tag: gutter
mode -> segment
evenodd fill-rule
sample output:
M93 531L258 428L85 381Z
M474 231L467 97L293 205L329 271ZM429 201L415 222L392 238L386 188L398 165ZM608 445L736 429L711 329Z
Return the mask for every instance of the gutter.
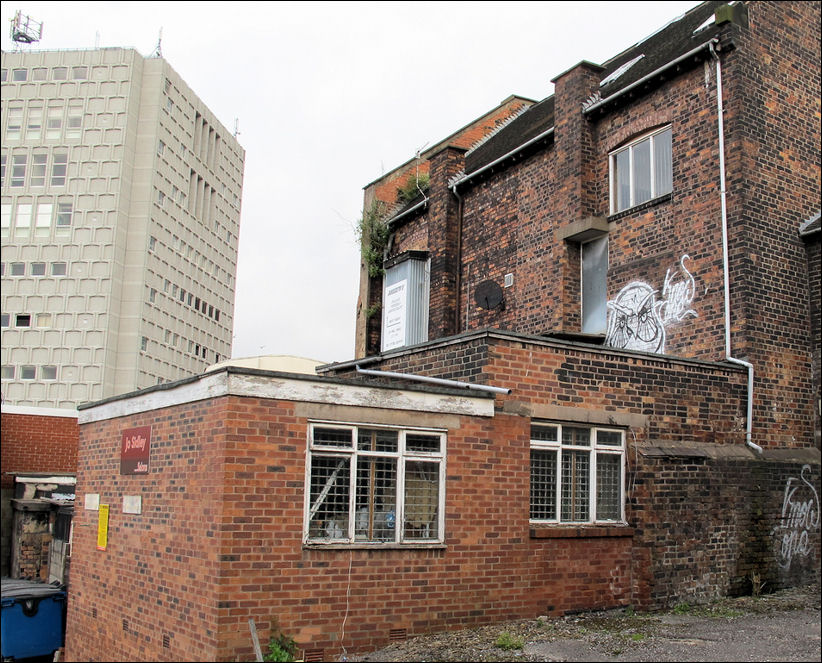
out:
M711 54L716 63L718 129L721 209L723 257L725 332L725 352L727 361L747 368L748 374L748 391L746 421L746 445L762 456L763 448L752 442L753 399L754 395L754 367L750 362L732 357L730 311L729 261L726 192L725 164L724 153L724 132L721 66L720 60L714 49L714 44L719 42L715 39L708 42Z
M478 175L506 160L526 148L549 136L554 133L554 127L552 127L537 136L524 143L488 164L477 170L465 175L451 184L450 188L456 196L456 187L472 179Z
M428 198L426 196L424 199L412 207L393 217L389 219L386 223L388 225L392 225L400 219L426 206L428 202Z
M395 378L421 382L443 386L450 387L481 391L497 394L510 394L512 389L483 385L475 384L426 376L386 371L362 369L358 363L355 366L357 373L370 376Z
M627 93L687 59L693 56L706 48L710 49L711 53L714 54L714 44L720 43L716 37L693 49L662 66L615 93L593 104L582 111L583 115L587 115Z

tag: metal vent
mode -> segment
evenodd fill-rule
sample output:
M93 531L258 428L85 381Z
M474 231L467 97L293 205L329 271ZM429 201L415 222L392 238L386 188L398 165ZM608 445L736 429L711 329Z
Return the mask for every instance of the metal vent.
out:
M325 660L323 654L323 648L317 649L305 649L304 654L303 660L307 663L314 662L321 662Z
M509 287L513 286L514 280L514 275L513 273L509 273L504 275L504 287L508 288Z
M393 642L396 641L402 641L407 639L407 629L403 628L397 628L389 630L389 640Z
M170 637L168 634L164 634L162 638L162 644L163 648L170 648Z
M122 623L122 629L124 632L128 632L129 630L129 625L127 620L123 618Z
M97 609L96 607L92 607L91 614L93 619L97 619Z

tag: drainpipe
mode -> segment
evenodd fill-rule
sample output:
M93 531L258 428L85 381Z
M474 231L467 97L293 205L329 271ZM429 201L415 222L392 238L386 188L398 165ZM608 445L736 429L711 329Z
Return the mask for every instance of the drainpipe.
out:
M377 377L387 377L429 383L449 387L468 389L506 395L511 393L511 389L463 382L433 377L395 372L364 369L360 368L359 364L355 365L357 373Z
M732 357L731 344L729 269L728 233L727 224L726 187L724 152L724 133L721 67L720 60L714 48L716 40L712 40L709 44L710 52L716 63L718 128L719 142L719 161L723 256L724 296L725 328L725 347L726 361L746 367L748 374L748 391L746 421L746 445L762 456L763 449L752 441L753 398L754 392L754 368L752 363Z

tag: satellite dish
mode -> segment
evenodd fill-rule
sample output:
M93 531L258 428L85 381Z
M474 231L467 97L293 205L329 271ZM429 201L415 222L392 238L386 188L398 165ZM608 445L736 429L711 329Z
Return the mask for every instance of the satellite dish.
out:
M491 280L486 280L478 285L474 295L476 303L478 307L490 310L499 308L504 311L504 298L502 289L497 283Z

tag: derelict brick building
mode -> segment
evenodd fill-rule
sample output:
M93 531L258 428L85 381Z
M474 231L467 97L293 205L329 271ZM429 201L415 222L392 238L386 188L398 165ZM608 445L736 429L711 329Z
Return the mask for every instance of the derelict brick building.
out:
M363 266L356 360L319 368L320 377L231 368L82 407L78 498L87 500L76 518L66 654L72 660L106 656L160 660L232 660L252 653L247 620L253 619L264 640L278 629L297 640L308 660L323 660L418 633L518 618L631 605L643 610L753 591L755 581L774 589L819 579L819 383L820 3L706 2L603 65L583 62L554 78L555 95L521 110L472 148L446 145L427 155L428 188L395 208L374 206L390 232L373 240L380 264ZM123 471L125 441L140 439L148 472ZM367 189L366 213L386 195ZM108 506L108 529L101 528L97 505Z

